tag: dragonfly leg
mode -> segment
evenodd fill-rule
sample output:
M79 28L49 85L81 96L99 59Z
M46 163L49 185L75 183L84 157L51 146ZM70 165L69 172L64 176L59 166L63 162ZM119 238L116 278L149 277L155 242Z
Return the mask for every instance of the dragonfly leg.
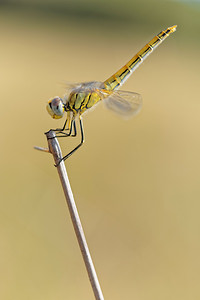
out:
M71 137L76 137L77 133L75 120L71 121L73 122L74 132L75 133L71 134Z
M58 163L59 164L54 165L57 167L63 159L64 160L65 160L71 156L77 149L81 147L84 142L84 133L83 124L81 116L79 116L79 122L81 133L81 142L71 151L66 155L63 157L62 158ZM75 131L75 133L77 133L76 130ZM73 128L75 129L75 127Z
M68 118L67 118L63 126L63 128L51 129L54 131L63 132L64 130L68 130L71 128L66 128L68 120ZM69 127L70 127L70 126L69 125Z
M51 129L50 130L58 132L59 134L63 134L63 136L70 136L71 133L70 132L71 126L70 128L71 122L71 121L67 119L69 118L67 118L64 124L63 128ZM68 126L68 128L66 128L67 124L67 122L69 123ZM67 133L63 132L66 131L69 130L69 132ZM57 136L55 137L63 137L61 136L55 135ZM48 139L53 139L51 138L50 138Z
M59 134L64 134L62 135L56 135L56 137L66 137L70 136L72 137L76 137L77 133L76 129L76 125L75 120L72 120L72 123L71 121L69 131L68 133L61 131L60 130ZM73 134L72 135L72 130L74 131ZM74 127L74 130L73 129Z
M74 125L75 120L71 120L73 121L69 121L69 129L68 127L69 132L67 133L63 131L66 130L63 126L64 130L60 131L58 131L58 134L63 134L61 135L56 135L57 138L64 137L73 136L72 133L73 123Z

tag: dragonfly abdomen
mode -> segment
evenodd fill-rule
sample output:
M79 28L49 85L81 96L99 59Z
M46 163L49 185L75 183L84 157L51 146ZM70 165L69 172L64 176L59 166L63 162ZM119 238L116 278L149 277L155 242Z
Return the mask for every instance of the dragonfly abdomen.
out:
M118 71L104 82L104 84L105 88L109 90L113 90L117 89L129 78L132 73L155 48L162 43L163 40L176 30L176 26L172 26L163 31L162 31L157 35L148 43L125 65Z

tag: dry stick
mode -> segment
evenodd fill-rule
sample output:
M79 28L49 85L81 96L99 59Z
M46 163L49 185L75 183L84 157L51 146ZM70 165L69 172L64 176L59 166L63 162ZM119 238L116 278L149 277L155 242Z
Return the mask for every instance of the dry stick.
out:
M65 166L64 161L61 161L57 168L64 192L73 224L78 241L81 251L83 258L88 274L96 300L104 300L104 299L99 282L97 276L92 260L87 244L81 223L76 206L72 192L67 173ZM49 151L53 156L56 165L62 157L61 150L58 141L55 137L55 132L51 130L49 132L45 133L48 141ZM36 149L42 150L40 147ZM46 151L46 149L43 150Z

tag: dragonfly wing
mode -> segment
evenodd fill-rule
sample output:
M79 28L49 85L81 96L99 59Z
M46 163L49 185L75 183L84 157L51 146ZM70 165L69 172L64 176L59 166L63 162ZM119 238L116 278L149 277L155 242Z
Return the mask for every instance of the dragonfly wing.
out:
M65 86L64 84L65 89L65 93L63 101L66 103L70 94L73 90L74 93L86 92L84 93L91 92L95 92L99 94L101 98L107 97L109 92L107 90L107 94L103 88L104 86L102 82L92 81L88 82L83 82L75 83L65 82Z
M72 89L76 87L81 85L83 83L79 82L69 82L64 80L59 83L63 86L61 87L63 87L67 90Z
M79 83L75 83L63 81L62 84L63 88L64 86L65 92L63 100L65 104L68 102L68 98L72 91L79 88L79 86L80 88L82 83L78 82Z
M63 84L65 89L68 90L76 89L87 90L102 89L104 86L102 82L95 81L85 82L78 82L74 83L68 82L65 81Z
M131 117L135 115L141 110L142 104L142 96L139 94L133 92L121 91L117 91L113 93L110 96L103 100L107 108L122 116L123 117L127 118Z

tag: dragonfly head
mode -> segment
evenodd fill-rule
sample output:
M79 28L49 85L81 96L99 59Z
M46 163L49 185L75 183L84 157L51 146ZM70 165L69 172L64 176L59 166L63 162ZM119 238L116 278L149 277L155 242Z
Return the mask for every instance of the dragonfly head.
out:
M46 107L48 112L51 116L53 118L57 119L62 118L65 110L64 108L65 108L63 101L60 97L57 96L53 98L48 101L47 107Z

